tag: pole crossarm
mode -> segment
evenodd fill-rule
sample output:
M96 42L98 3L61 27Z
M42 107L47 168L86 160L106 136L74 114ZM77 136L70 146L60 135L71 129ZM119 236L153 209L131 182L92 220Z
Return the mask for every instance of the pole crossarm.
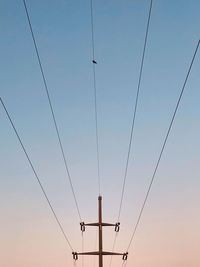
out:
M115 228L116 225L120 225L120 223L113 224L111 223L100 223L102 224L98 223L84 223L83 221L83 225L88 226L101 226L99 225L104 226L114 226Z
M120 253L114 252L103 251L103 227L111 226L115 227L115 231L118 232L119 232L120 228L120 223L118 222L114 224L112 223L108 223L102 222L102 198L100 195L98 198L98 215L99 219L98 222L92 223L87 223L81 222L80 224L82 233L83 231L84 233L86 225L87 226L94 226L98 227L99 231L99 249L98 251L86 252L78 253L80 252L72 252L74 261L75 260L78 260L78 255L82 255L95 256L95 255L99 257L99 267L103 267L103 256L110 255L121 255L123 260L127 260L128 256L128 252L124 253Z
M104 256L109 255L109 256L116 255L123 256L122 258L123 260L127 260L128 254L128 252L124 253L120 253L112 252L102 251L100 254L99 251L95 251L93 252L84 252L80 253L76 252L72 252L73 256L73 257L76 261L78 259L78 255L94 256L98 256L100 255Z
M110 252L102 251L100 254L99 251L95 251L97 252L89 252L77 253L77 255L101 255L99 254L104 255L122 255L122 256L126 253L120 253Z

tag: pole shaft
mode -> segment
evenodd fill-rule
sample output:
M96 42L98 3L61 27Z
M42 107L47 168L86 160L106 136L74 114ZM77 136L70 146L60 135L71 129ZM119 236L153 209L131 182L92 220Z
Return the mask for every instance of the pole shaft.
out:
M102 253L103 249L103 245L102 230L102 198L100 195L98 199L99 203L99 267L103 267L103 258Z

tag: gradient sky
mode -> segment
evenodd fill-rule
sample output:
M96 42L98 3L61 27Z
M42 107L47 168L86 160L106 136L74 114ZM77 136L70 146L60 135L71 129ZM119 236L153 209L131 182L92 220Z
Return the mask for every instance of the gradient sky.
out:
M94 221L97 217L97 175L91 52L90 1L58 0L27 0L28 6L45 71L72 178L84 221ZM200 195L199 143L200 129L200 74L200 51L195 62L164 154L140 225L131 248L127 266L148 267L200 267L199 249L200 245L200 215L199 211ZM131 155L121 221L121 230L115 251L125 251L129 241L170 120L197 42L200 37L200 0L172 0L154 0L153 7L136 123L134 141ZM104 221L116 222L118 211L134 102L149 4L149 0L94 0L94 17L97 76L100 152ZM61 157L52 120L28 26L22 0L0 0L0 29L1 33L0 52L0 95L4 101L16 125L47 192L75 250L81 251L81 236L79 226L79 221ZM71 253L50 211L2 108L0 108L0 226L0 267L73 267ZM88 229L85 234L85 250L94 250L96 229ZM105 229L104 244L106 250L111 250L114 234L113 229ZM94 266L95 258L85 258L85 267ZM121 266L121 257L113 259L113 266L117 267ZM105 258L105 266L108 266L109 258ZM81 267L81 259L76 264Z

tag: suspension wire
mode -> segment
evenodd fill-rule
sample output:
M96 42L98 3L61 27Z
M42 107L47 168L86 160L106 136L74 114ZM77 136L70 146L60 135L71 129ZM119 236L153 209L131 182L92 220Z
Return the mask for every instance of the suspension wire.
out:
M61 152L66 171L70 185L74 199L76 207L80 221L82 221L78 203L73 185L66 158L62 142L55 114L51 99L48 87L46 78L44 72L43 66L41 60L37 43L35 37L31 21L28 9L26 4L26 0L23 0L23 2L27 18L28 23L34 46L37 57L38 62L44 85L50 108L54 124L58 140L59 145Z
M121 267L126 267L127 265L128 260L124 261L123 260Z
M118 234L116 231L114 238L114 240L112 248L112 251L113 253L115 248L118 235ZM111 267L113 258L113 255L111 255L109 265L109 267Z
M98 250L97 249L97 239L98 231L96 228L95 240L94 251ZM94 254L94 258L93 267L97 266L96 265L96 257Z
M82 254L84 251L84 238L83 231L81 235L82 237ZM82 267L84 267L84 255L82 255Z
M71 244L65 232L63 227L60 222L52 205L49 199L45 190L39 177L31 160L19 134L9 113L1 97L0 100L0 101L8 119L13 129L18 140L25 155L32 170L34 174L45 198L50 208L57 223L68 245L73 252L73 249Z
M147 22L143 49L140 67L139 75L138 79L137 90L134 108L130 136L126 161L125 170L121 195L119 210L118 217L117 221L121 220L120 219L122 207L124 196L126 182L127 178L127 174L129 165L130 154L132 146L133 141L135 124L137 112L139 96L140 94L141 83L144 65L145 56L146 52L147 43L149 31L150 22L151 18L153 2L153 0L150 0L150 4L149 9ZM116 233L114 238L113 247L113 252L115 247L117 239L117 233ZM111 255L109 267L110 266L111 267L112 263L112 257Z
M200 42L200 40L199 40L197 45L191 62L185 79L183 86L178 99L169 127L167 131L166 136L163 143L155 168L145 197L136 223L130 241L128 245L127 250L128 251L134 238L136 232L138 227L141 220L142 215L150 192L156 175L161 159L167 142L172 126L181 100L187 83L192 67L197 53L199 48Z
M98 183L98 187L99 195L101 194L101 190L100 171L100 165L99 146L98 120L97 101L97 95L96 76L96 66L97 62L95 59L95 51L94 32L94 24L93 5L93 0L90 1L91 17L91 34L92 50L92 54L93 72L93 77L94 95L94 100L95 118L95 122L96 140L96 145L97 163L97 171Z

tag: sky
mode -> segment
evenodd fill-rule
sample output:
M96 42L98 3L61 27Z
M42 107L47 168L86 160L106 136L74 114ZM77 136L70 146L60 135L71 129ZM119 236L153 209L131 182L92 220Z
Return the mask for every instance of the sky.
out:
M46 1L26 0L41 57L67 160L82 217L85 222L97 221L97 203L98 193L93 89L90 11L90 1L68 0ZM186 1L174 1L154 0L137 113L134 136L129 165L121 219L121 227L115 250L121 252L126 250L148 186L171 118L197 43L200 37L200 2L196 0ZM200 197L199 143L200 129L200 98L199 51L196 58L164 153L140 224L129 252L129 256L127 266L148 267L199 267L200 221L199 207ZM150 0L104 0L100 1L94 0L94 30L96 58L97 100L99 131L100 166L103 202L103 219L107 222L115 223L117 219L135 98ZM50 199L74 249L78 251L82 250L79 220L69 182L65 172L51 115L26 18L22 0L10 1L0 0L0 29L1 33L0 52L0 94L18 130L26 148ZM74 266L71 252L58 227L44 198L27 161L1 106L0 109L0 216L1 220L0 267L55 267ZM87 229L84 235L84 247L86 251L95 249L96 229ZM111 250L114 237L114 229L110 228L104 231L104 250ZM97 266L97 259L88 257L83 260L86 267ZM112 266L120 267L122 263L121 257L114 257ZM104 266L109 266L110 257L105 257ZM83 266L80 258L76 266Z

